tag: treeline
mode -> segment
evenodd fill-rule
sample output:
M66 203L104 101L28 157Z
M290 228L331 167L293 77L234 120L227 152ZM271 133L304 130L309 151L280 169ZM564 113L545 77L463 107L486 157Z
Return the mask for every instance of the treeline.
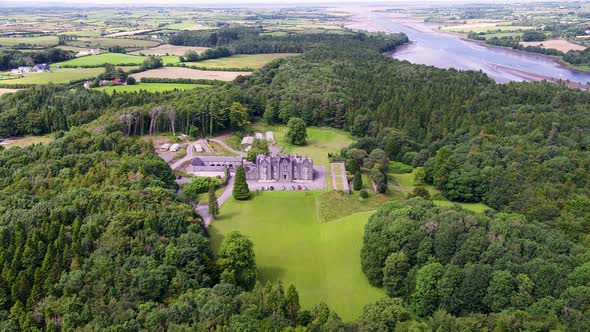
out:
M576 65L586 65L590 66L590 47L585 49L581 51L577 50L571 50L566 53L563 57L563 60L571 64Z
M263 31L259 29L242 27L233 27L212 31L203 30L199 31L182 31L170 37L169 42L174 45L210 47L225 47L235 54L282 53L302 53L309 49L322 45L341 44L355 41L363 43L365 47L378 49L383 52L389 51L408 41L406 35L384 34L367 34L361 32L341 35L337 34L298 34L286 36L279 36L263 35Z
M206 60L211 59L215 59L223 57L228 57L232 55L231 51L224 47L219 47L217 48L212 48L205 50L202 54L198 54L197 52L189 50L183 56L179 57L180 62L193 62Z
M141 93L125 95L111 95L93 90L79 89L72 90L66 87L46 85L48 86L37 86L27 90L19 91L13 94L6 94L0 98L0 137L31 135L40 135L68 129L88 123L113 110L130 106L147 104L165 99L164 95Z
M483 330L487 320L490 331L501 326L507 331L524 330L544 331L557 330L579 331L581 327L590 325L590 268L587 249L569 241L560 233L542 224L528 221L519 215L499 213L486 215L470 213L458 207L450 208L436 207L432 202L417 198L404 202L388 202L371 216L365 229L364 242L361 256L363 271L373 285L384 287L389 296L402 298L411 311L422 317L435 316L448 313L457 316L481 315L476 319L481 325L474 330Z
M467 38L486 42L484 43L493 46L508 47L517 50L553 56L562 56L565 54L561 51L556 49L550 48L546 48L539 46L525 46L520 43L520 38L514 38L511 36L499 37L494 37L486 39L484 36L476 33L470 33Z
M5 49L0 50L0 71L7 71L22 66L33 66L36 64L61 62L70 59L75 55L71 52L56 48L49 48L41 51L22 52L17 50Z

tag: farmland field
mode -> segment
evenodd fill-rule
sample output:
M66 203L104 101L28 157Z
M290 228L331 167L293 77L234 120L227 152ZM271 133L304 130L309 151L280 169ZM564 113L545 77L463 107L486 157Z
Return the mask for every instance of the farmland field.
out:
M107 64L118 65L138 65L142 64L146 57L117 53L103 53L105 54L91 55L85 56L69 60L54 64L55 65L68 66L72 67L79 66L84 66L103 67Z
M319 223L316 204L317 192L264 192L247 202L239 202L231 199L220 208L220 217L210 225L213 248L217 249L223 237L228 232L236 230L247 236L253 241L258 271L258 278L261 282L282 280L286 287L293 283L299 292L302 308L310 309L321 301L325 302L345 320L349 321L359 316L364 305L373 302L385 294L382 290L371 286L361 270L360 259L364 226L372 212L364 212L351 215L326 223Z
M151 40L135 39L96 37L85 37L66 43L70 46L93 48L99 47L100 48L107 48L117 46L132 48L143 48L156 47L159 43Z
M105 69L101 68L63 68L41 73L25 73L24 77L20 78L5 80L0 80L0 84L29 84L68 83L71 81L95 77Z
M146 55L158 55L162 56L167 55L173 55L180 56L184 55L187 51L192 50L198 53L203 53L207 49L206 47L178 46L167 44L163 44L152 48L134 52L130 54L140 55L140 53Z
M551 48L559 50L565 53L571 50L584 50L586 47L571 42L566 40L560 39L550 39L550 40L531 42L519 42L524 46L540 46L546 48Z
M38 37L0 37L0 46L5 46L14 47L20 44L37 46L42 47L46 47L56 45L58 42L58 38L54 36L40 36Z
M247 68L258 69L275 59L288 57L298 55L295 53L276 53L274 54L240 54L222 58L206 60L197 62L187 62L186 66L192 65L200 67L215 69L228 68Z
M241 72L219 71L208 71L177 67L163 67L142 72L131 75L138 80L144 77L155 78L176 78L199 79L230 81L241 75L248 75L252 73L248 72Z
M99 90L104 91L111 94L115 91L119 93L128 92L135 92L139 91L144 90L148 92L157 92L177 90L186 90L198 88L207 88L211 85L197 84L187 84L165 83L139 83L135 85L130 85L108 86L96 88Z

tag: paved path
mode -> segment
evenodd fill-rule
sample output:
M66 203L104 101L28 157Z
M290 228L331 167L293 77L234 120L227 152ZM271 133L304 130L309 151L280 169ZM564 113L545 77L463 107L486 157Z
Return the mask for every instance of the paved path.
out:
M195 210L202 218L204 222L207 228L211 222L213 218L208 211L208 203L201 203L203 204L194 205ZM234 177L230 177L227 184L225 189L221 195L217 199L218 205L221 209L221 207L225 201L232 197L232 195L234 184Z
M348 193L350 193L350 188L346 175L345 164L342 162L333 162L335 163L330 163L332 180L333 189L338 190L337 183L338 179L342 184L342 191ZM335 173L335 169L334 166L336 165L340 165L340 173L338 174Z
M331 173L332 182L333 190L337 190L337 185L335 172L334 165L333 163L330 163L330 167Z
M212 141L220 145L224 148L230 152L235 154L241 156L242 158L246 156L246 154L245 152L241 152L234 149L228 145L220 139L216 138L211 138L210 141Z

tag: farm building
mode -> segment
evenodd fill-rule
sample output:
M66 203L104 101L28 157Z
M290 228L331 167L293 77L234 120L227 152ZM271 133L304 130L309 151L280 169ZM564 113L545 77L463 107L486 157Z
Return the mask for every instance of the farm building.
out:
M34 72L42 72L49 71L51 69L49 65L45 63L41 63L43 64L38 64L33 67L32 70Z
M246 136L242 139L241 144L242 145L252 145L254 141L254 137L250 136Z
M274 143L275 142L274 133L271 131L267 131L265 134L266 140L271 143Z
M243 161L241 157L225 156L202 156L194 159L191 163L192 173L197 176L205 176L209 177L224 176L225 174L226 170L233 171L237 167L243 164Z

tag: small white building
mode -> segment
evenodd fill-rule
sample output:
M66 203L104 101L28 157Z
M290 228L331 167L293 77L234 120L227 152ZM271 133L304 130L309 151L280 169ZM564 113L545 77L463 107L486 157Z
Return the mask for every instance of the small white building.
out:
M254 137L250 136L245 136L242 140L241 145L252 145L254 141Z
M175 152L179 151L180 147L180 145L178 144L173 144L170 148L170 150L171 152Z
M264 137L262 133L258 132L256 132L255 135L255 139L260 140L264 140Z
M274 143L275 142L274 133L271 131L267 131L265 134L266 140L271 143Z
M166 150L170 149L170 147L171 145L167 143L165 144L164 144L160 146L160 150L164 151L168 151Z

